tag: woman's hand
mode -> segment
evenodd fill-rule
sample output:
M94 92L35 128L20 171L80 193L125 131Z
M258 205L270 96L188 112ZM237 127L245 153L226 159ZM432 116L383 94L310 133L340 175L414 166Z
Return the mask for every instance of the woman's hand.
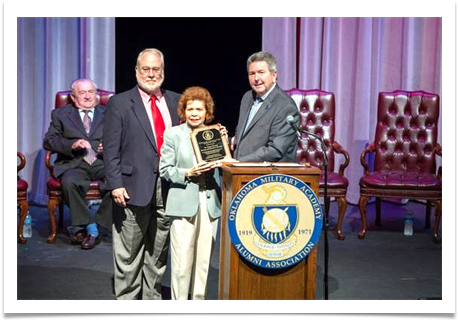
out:
M196 165L186 171L186 175L187 177L198 176L205 172L206 172L214 168L214 166L209 163L205 162L203 162L201 163Z
M220 132L220 134L221 136L226 138L227 140L228 138L228 132L225 126L224 126L219 123L218 124Z

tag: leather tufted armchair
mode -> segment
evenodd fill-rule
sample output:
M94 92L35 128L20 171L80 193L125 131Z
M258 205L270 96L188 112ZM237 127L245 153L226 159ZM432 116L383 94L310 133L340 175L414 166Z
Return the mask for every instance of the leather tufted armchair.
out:
M56 239L57 233L55 214L56 205L59 207L59 228L63 228L63 213L64 213L62 188L60 179L57 179L53 174L53 169L54 167L52 159L52 152L47 150L45 158L45 163L50 172L50 176L47 182L48 204L48 211L50 223L50 234L47 239L47 243L54 243ZM55 108L58 108L73 103L70 96L72 91L68 90L69 91L60 91L56 93ZM90 188L86 194L86 200L96 200L101 199L101 194L99 188L99 181L93 180L90 184ZM97 94L98 104L106 106L110 97L114 95L114 92L98 89Z
M442 191L441 166L436 175L436 155L442 156L441 146L437 142L439 110L439 95L420 91L396 91L392 92L380 92L378 102L378 112L375 139L361 154L361 163L366 171L360 181L360 192L359 207L361 215L362 228L358 235L361 240L365 237L367 225L366 218L366 205L370 197L376 197L376 225L381 225L381 198L420 199L427 200L426 221L426 228L430 227L430 209L432 202L436 208L436 215L433 234L435 242L440 242L440 237L438 233L442 207L441 203ZM374 171L370 172L369 166L365 158L369 152L375 152Z
M330 92L319 90L308 90L292 89L286 91L292 98L298 106L300 114L300 128L311 132L319 136L323 137L326 147L329 162L327 174L327 197L325 200L329 209L330 197L335 197L338 202L338 213L337 234L338 240L343 240L344 236L342 232L342 224L347 205L346 197L348 181L344 175L344 170L349 164L349 154L338 142L334 140L335 132L335 101L334 94ZM298 142L296 160L299 164L306 162L323 169L324 156L321 147L320 142L315 139L303 133ZM344 155L344 163L341 164L338 172L334 172L335 158L335 153ZM320 176L320 186L319 195L324 197L324 179L323 172Z
M23 237L23 229L24 223L27 213L29 209L29 205L27 199L27 194L28 184L25 180L21 179L18 174L17 179L17 203L20 208L20 213L18 229L17 234L18 242L22 244L27 244L27 239ZM17 174L25 167L26 163L26 158L22 153L18 151L17 156L19 159L19 163L17 166Z

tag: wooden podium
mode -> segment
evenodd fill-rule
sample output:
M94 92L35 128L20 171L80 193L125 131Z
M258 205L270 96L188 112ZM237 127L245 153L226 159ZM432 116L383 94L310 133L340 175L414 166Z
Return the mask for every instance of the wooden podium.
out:
M315 299L316 291L316 271L317 245L308 256L296 265L283 269L268 269L255 266L241 257L232 244L228 228L228 214L232 199L243 186L250 181L260 176L268 174L283 174L292 176L302 181L310 187L316 195L318 194L320 169L306 166L290 166L286 163L273 164L273 166L243 166L242 162L238 166L228 163L223 165L223 188L220 254L219 299L242 300L281 300L285 299L292 300Z

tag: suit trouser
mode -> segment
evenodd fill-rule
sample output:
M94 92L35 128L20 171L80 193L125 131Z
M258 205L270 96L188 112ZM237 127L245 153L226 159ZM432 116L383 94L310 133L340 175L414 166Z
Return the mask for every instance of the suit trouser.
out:
M206 192L200 192L200 203L196 215L192 217L175 218L172 220L171 233L171 295L173 300L187 300L191 282L191 296L192 300L204 300L206 295L208 274L210 264L210 260L215 242L217 232L218 220L210 217L207 211L206 198Z
M85 200L86 194L90 187L90 180L100 180L104 178L104 166L102 160L98 160L91 165L90 165L83 161L79 167L67 170L61 176L61 182L64 198L70 210L71 222L73 226L84 226L90 223L98 222L99 216L105 215L102 211L111 206L106 205L110 200L110 192L103 194L103 204L101 204L95 219L93 219Z
M133 300L141 298L145 300L160 300L162 279L166 269L169 241L170 219L164 215L164 201L161 191L160 179L157 179L156 191L149 205L143 207L128 205L125 209L115 204L114 209L114 220L112 236L113 242L114 272L114 285L116 298L122 300Z

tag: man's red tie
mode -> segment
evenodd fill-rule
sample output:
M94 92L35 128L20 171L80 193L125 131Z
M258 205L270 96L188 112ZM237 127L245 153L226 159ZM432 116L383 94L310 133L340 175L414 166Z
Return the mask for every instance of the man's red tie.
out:
M152 116L155 132L156 139L156 143L158 148L158 153L160 156L161 145L162 147L163 141L163 136L165 129L165 124L163 118L159 109L157 105L157 99L155 95L154 95L152 96L151 97L151 106Z

